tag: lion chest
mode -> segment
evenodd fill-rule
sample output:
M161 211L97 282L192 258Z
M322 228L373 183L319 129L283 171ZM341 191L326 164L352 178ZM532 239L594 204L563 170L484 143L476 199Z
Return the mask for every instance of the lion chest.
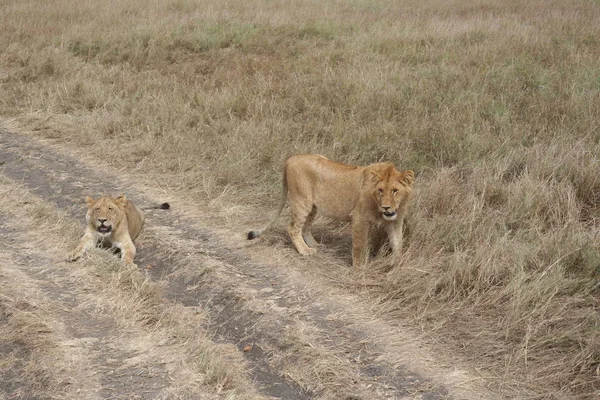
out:
M114 244L115 240L112 232L110 233L105 234L96 232L95 235L96 242L98 246L105 248L109 248L114 246Z

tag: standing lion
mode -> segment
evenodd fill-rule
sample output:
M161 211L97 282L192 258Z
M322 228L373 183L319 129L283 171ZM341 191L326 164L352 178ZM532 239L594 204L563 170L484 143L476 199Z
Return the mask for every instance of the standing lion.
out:
M398 254L402 248L403 225L412 191L414 172L410 170L399 171L389 162L378 163L363 167L346 165L332 161L321 155L309 154L293 155L285 162L283 178L283 191L278 211L274 218L263 229L248 232L248 240L256 238L273 225L281 213L288 197L291 208L292 216L288 231L294 246L301 255L310 255L315 253L318 245L311 233L311 225L318 211L330 218L342 221L351 221L353 236L353 265L358 266L368 261L368 244L370 227L377 226L386 231L393 254Z

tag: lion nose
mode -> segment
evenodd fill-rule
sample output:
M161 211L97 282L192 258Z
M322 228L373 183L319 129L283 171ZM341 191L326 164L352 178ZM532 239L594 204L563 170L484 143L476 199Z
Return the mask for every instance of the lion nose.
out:
M108 220L106 219L98 218L98 221L102 224Z
M385 210L383 211L386 211L391 207L389 206L383 206L381 207Z

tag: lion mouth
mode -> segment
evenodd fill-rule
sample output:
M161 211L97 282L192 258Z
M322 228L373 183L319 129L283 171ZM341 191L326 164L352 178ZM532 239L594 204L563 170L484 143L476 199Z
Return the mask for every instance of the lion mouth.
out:
M112 226L108 226L102 225L97 228L97 229L99 233L110 233L112 229Z
M397 212L395 211L387 211L383 212L383 218L387 220L392 220L396 218Z

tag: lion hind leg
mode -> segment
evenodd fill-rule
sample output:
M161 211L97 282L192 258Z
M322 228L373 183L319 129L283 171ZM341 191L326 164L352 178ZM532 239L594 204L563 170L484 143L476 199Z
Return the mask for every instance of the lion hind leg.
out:
M316 216L317 212L317 207L314 205L311 211L306 218L302 231L302 236L305 242L308 246L312 248L321 247L322 245L317 242L314 238L311 231L312 224Z
M292 219L288 231L294 246L300 255L311 255L316 253L316 249L309 247L305 241L303 234L305 232L304 228L309 216L312 212L312 207L308 208L303 206L298 206L292 205ZM310 228L310 222L309 224L309 230Z

